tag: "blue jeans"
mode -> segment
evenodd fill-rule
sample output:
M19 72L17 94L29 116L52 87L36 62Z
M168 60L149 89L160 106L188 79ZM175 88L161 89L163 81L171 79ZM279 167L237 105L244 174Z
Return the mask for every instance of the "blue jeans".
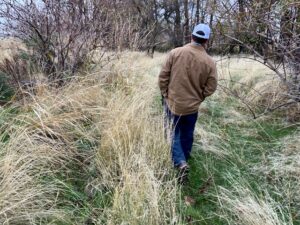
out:
M191 152L194 139L194 132L196 121L197 121L198 113L197 113L181 116L176 115L171 112L168 107L166 103L164 103L164 105L166 116L166 122L169 122L171 126L171 145L172 159L174 163L175 166L179 166L181 164L186 162L190 157Z

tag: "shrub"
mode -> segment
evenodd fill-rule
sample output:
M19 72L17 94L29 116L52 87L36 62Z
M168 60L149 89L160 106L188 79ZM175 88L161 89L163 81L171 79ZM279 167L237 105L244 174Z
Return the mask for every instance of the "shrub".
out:
M14 94L14 92L12 88L8 83L7 81L7 77L5 76L6 75L0 72L0 84L1 82L0 89L0 104L4 104L10 100Z

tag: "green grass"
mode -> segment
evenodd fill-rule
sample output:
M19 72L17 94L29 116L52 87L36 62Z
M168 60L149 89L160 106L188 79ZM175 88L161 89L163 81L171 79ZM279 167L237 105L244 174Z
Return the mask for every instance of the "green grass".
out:
M216 144L226 146L230 154L224 158L220 158L212 153L205 153L200 139L194 141L200 143L194 147L192 157L190 161L191 171L189 175L189 183L182 188L183 196L190 196L195 200L195 204L183 207L183 213L186 221L195 224L223 225L230 223L224 218L222 218L222 210L218 202L218 188L221 186L230 189L232 184L228 180L228 174L234 178L246 180L252 191L259 195L262 195L262 187L268 188L276 201L284 203L284 196L278 196L275 191L281 184L277 183L270 185L268 177L265 175L254 171L253 167L267 163L266 157L279 151L282 146L281 139L298 131L296 126L287 127L282 118L277 118L272 116L259 120L250 119L251 115L246 120L239 124L227 124L222 122L226 118L228 107L236 106L236 102L231 100L224 103L218 103L212 100L208 100L207 104L208 108L207 112L199 118L198 126L203 126L206 131L216 134L222 137L221 143ZM300 218L294 218L294 224L300 224ZM291 208L291 210L297 210L297 208Z

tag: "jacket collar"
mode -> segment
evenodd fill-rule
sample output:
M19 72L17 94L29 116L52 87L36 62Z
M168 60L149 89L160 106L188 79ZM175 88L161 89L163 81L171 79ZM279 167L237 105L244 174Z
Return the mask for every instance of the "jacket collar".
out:
M197 49L201 51L206 51L204 47L202 45L198 45L191 43L187 44L184 46L191 47Z

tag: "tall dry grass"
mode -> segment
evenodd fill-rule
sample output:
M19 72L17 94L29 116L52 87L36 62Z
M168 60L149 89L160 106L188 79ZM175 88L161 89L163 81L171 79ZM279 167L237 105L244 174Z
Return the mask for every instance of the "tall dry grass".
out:
M0 61L1 61L6 58L10 59L13 55L17 54L20 50L24 51L26 50L26 46L19 40L11 38L6 38L4 39L0 39L0 53L1 51L0 57Z
M223 212L223 216L225 217L229 224L257 225L293 225L292 217L287 210L283 208L280 204L270 197L267 190L260 190L261 194L257 194L257 191L253 191L250 186L246 181L240 180L235 180L229 173L228 178L229 183L230 181L231 188L227 188L221 187L219 190L219 194L217 197L220 205Z
M267 156L266 163L257 165L253 168L255 172L267 177L269 185L268 188L276 192L278 196L284 199L287 206L293 209L293 213L290 218L295 219L299 217L300 197L299 199L300 193L299 189L300 181L300 165L299 160L300 150L299 131L293 134L285 137L280 140L281 145L278 151L273 152Z
M112 208L105 209L108 216L108 224L162 224L179 223L179 218L176 212L177 196L177 192L176 183L170 171L171 167L169 147L164 138L163 129L163 118L155 109L153 100L157 94L156 89L156 79L152 77L149 79L144 79L133 88L123 85L124 89L116 90L111 97L107 104L107 113L103 114L102 134L101 143L98 150L96 160L97 166L101 172L101 178L98 178L98 189L102 186L110 189L114 189Z
M1 147L0 218L0 224L45 224L59 222L65 224L84 224L86 220L96 224L179 224L181 220L178 211L177 188L173 173L169 155L169 146L163 135L163 118L157 108L157 99L156 78L151 75L151 71L159 66L157 61L149 59L141 54L136 54L148 64L147 69L133 65L129 67L122 62L123 58L108 65L100 72L75 80L67 86L58 90L46 85L39 87L36 95L29 94L22 102L14 104L18 112L4 122L1 128L3 134ZM77 194L69 185L76 180L80 181L89 209L92 213L79 216L77 212L82 210L78 204L65 196ZM108 204L99 209L93 205L93 199L100 195L110 195ZM139 76L143 70L143 79Z
M230 95L238 99L244 109L252 112L258 115L264 112L272 111L278 108L282 111L289 120L298 119L299 115L297 112L300 104L296 103L291 105L287 102L289 101L289 94L285 86L276 75L273 71L269 69L264 65L255 61L255 59L251 56L246 56L227 58L216 58L218 61L218 71L220 82L220 88L223 94L221 94L220 99L227 99ZM278 107L287 103L287 105L283 107ZM229 95L224 95L224 92Z
M88 88L83 88L75 93L74 86L71 85L65 89L61 90L57 93L58 90L51 90L47 87L37 96L29 96L25 105L16 108L20 113L11 117L1 128L6 140L2 145L1 158L1 167L0 171L2 179L1 182L1 203L0 222L3 224L36 224L43 220L48 221L55 219L61 220L67 222L71 216L71 212L66 211L58 207L60 195L65 191L61 182L55 182L55 177L61 174L68 174L72 164L79 166L85 164L79 159L90 156L77 150L77 141L81 139L92 138L83 124L90 120L89 115L94 109L92 103L95 103L95 99L85 99L90 93L85 92ZM89 89L101 93L101 88L100 90L94 86ZM74 203L70 202L67 204L71 205Z

